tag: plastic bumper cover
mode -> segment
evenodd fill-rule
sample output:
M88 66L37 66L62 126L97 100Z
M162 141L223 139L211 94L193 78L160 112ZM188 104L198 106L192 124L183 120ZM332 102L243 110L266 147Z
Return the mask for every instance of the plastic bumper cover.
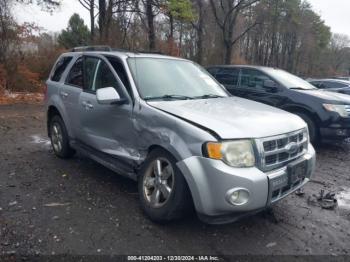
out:
M255 167L251 168L234 168L227 165L221 161L200 157L191 157L182 161L178 162L178 166L184 175L191 191L195 207L198 214L201 219L208 223L217 224L232 222L243 216L263 210L301 187L308 182L314 171L316 158L314 150L310 143L307 153L297 160L304 160L307 162L305 176L301 179L291 184L288 178L288 172L286 167L267 173L265 173ZM243 188L248 190L250 195L249 200L246 204L238 206L230 204L226 199L227 192L234 188Z

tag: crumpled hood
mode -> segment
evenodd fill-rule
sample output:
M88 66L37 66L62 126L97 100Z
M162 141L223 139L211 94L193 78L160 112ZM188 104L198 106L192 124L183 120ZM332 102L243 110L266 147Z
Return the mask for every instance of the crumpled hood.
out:
M297 116L276 108L249 100L236 97L229 97L227 98L191 100L165 101L156 101L148 102L149 105L207 128L213 131L223 139L254 138L258 138L272 136L286 133L298 130L306 127L306 123Z
M324 102L339 104L350 104L350 96L345 94L341 94L339 93L322 90L293 90L299 92L315 97L320 98L324 100Z

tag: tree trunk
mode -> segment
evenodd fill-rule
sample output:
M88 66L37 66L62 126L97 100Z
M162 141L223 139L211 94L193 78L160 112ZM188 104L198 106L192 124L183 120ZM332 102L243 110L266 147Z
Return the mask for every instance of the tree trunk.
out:
M233 51L233 45L229 42L225 41L225 51L224 64L228 65L231 64L231 60Z
M106 10L104 33L104 42L107 43L108 43L109 38L109 34L112 20L113 16L113 1L111 0L108 1L108 6Z
M105 32L106 14L106 4L105 0L99 0L99 31L100 43L103 39L104 33Z
M231 60L233 52L233 29L235 22L232 22L227 30L227 34L225 31L224 34L224 38L225 52L224 63L228 65L231 64Z
M203 62L203 43L204 25L204 21L203 4L202 0L197 0L198 10L198 16L199 14L198 20L198 24L196 28L197 34L197 42L196 40L197 53L196 55L197 61L200 64L204 63Z
M169 15L170 30L168 40L168 54L171 55L175 55L173 54L174 50L174 19L172 15L170 13Z
M156 41L154 23L154 16L155 18L153 11L153 0L146 0L146 13L148 28L148 33L149 47L149 51L154 51L156 47Z
M94 0L90 0L90 23L91 29L90 33L91 31L90 38L92 44L94 42L95 34L95 19L94 8L95 2Z

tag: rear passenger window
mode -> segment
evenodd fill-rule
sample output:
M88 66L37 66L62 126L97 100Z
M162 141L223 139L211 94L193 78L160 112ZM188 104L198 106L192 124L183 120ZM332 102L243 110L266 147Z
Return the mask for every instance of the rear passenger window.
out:
M61 77L67 66L70 62L72 59L72 57L68 56L64 56L66 57L61 57L57 63L56 63L53 74L52 75L51 80L56 82L60 81Z
M228 88L233 88L237 87L239 78L239 74L240 70L237 68L222 68L218 70L216 74L216 78L220 83L224 85Z
M66 80L66 83L81 88L83 87L83 59L81 58L79 58L75 63L71 69Z

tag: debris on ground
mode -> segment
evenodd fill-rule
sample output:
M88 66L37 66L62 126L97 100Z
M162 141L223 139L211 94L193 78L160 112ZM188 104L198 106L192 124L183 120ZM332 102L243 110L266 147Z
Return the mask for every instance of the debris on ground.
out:
M271 242L267 244L266 247L269 248L276 246L278 244L275 242Z
M335 196L335 193L331 192L329 192L325 194L325 192L322 188L318 196L314 194L308 198L308 204L311 205L319 206L324 209L335 209L337 206L337 200Z
M40 104L43 102L44 98L44 94L43 93L39 93L19 92L5 92L4 94L0 94L0 105L12 104L19 103Z
M300 196L304 196L305 194L305 192L303 188L301 188L295 191L295 195Z
M54 207L67 206L71 204L69 203L47 203L49 204L44 204L45 207Z
M337 196L338 203L338 207L339 213L341 216L350 216L350 189L343 189L343 190L339 192L336 196Z
M17 201L13 201L8 204L10 207L13 206L17 205L19 203Z

